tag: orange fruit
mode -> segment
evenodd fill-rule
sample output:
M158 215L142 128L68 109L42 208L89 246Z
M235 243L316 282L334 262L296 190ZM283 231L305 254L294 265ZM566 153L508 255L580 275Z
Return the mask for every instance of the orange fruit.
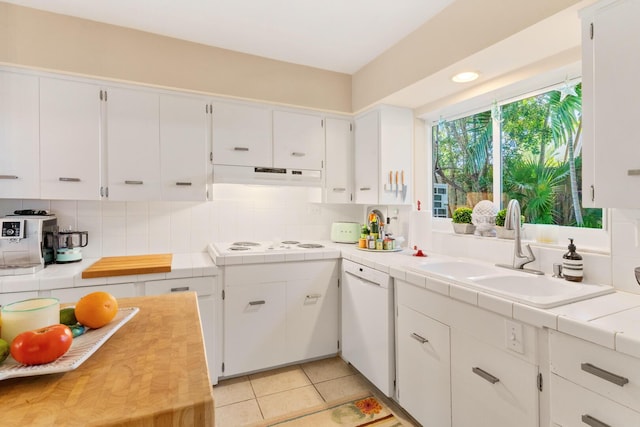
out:
M83 325L93 329L97 329L111 322L116 315L118 310L118 303L114 296L107 292L97 291L84 296L75 304L75 314L77 321Z

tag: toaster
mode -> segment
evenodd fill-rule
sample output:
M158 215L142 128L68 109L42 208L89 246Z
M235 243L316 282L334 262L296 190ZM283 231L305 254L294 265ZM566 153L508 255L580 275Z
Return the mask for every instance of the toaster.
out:
M357 243L360 237L360 230L361 232L360 224L356 222L333 222L331 229L331 241L338 243Z

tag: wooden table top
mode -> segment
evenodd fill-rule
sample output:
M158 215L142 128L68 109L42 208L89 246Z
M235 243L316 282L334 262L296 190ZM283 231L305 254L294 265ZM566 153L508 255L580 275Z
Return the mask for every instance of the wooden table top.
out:
M85 362L75 370L70 372L4 380L0 382L0 426L214 426L214 407L212 389L206 361L198 311L196 293L190 292L154 296L118 299L120 307L139 307L140 311Z

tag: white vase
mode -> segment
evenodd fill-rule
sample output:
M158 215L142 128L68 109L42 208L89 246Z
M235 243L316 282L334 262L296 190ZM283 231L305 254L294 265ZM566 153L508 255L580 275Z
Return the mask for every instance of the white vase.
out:
M475 230L475 226L473 224L463 223L451 223L453 224L454 232L460 234L473 234Z

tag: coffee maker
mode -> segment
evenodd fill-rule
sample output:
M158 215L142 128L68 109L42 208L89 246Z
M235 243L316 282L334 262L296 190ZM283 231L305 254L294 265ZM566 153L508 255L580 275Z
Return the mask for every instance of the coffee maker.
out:
M51 234L57 230L57 220L54 215L46 214L39 215L11 215L0 218L0 275L33 274L47 265L55 261L54 244Z

